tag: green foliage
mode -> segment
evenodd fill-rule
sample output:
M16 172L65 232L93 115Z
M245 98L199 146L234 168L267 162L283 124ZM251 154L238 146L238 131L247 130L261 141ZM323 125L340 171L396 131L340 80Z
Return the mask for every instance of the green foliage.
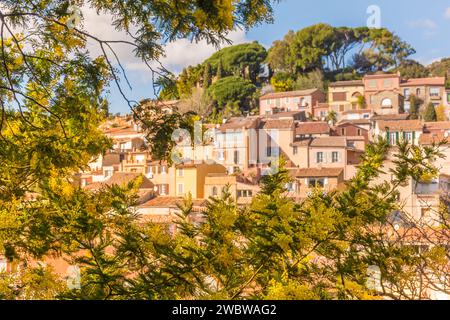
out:
M208 89L207 93L212 99L219 110L221 110L228 105L233 105L238 106L239 113L246 111L250 111L255 104L255 100L256 86L250 81L237 76L229 76L221 79L212 84Z
M405 79L416 78L420 78L427 77L429 73L429 72L426 67L421 64L417 61L408 59L402 62L399 67L394 69L393 72L400 72L401 76Z
M258 83L258 75L261 69L261 65L266 58L267 54L265 48L256 42L247 43L226 47L216 52L203 63L205 64L210 64L212 70L217 72L218 66L220 63L222 76L239 76L250 81L255 84Z
M290 91L294 88L293 87L294 82L292 78L289 74L282 72L278 72L280 73L277 73L271 78L270 83L275 90L277 92L281 92Z
M309 72L318 69L335 75L348 72L348 66L362 73L385 69L392 66L399 66L409 56L415 52L413 48L387 29L370 29L366 27L351 28L347 27L333 27L327 24L319 23L300 30L295 33L290 30L283 40L275 41L269 51L267 60L271 68L278 72L287 72L293 76L299 73ZM350 66L348 64L348 55L356 51Z
M204 68L203 83L203 88L206 89L208 88L211 83L211 71L210 64L208 63L206 63Z
M424 111L423 120L429 122L433 122L437 121L437 117L436 110L434 104L430 102Z
M325 92L325 85L323 73L319 70L318 69L303 75L299 75L293 87L297 90L303 90L316 88L324 92Z
M410 112L409 110L410 115L410 119L418 119L419 115L420 108L423 103L423 100L422 100L413 94L411 94L409 98L410 106Z

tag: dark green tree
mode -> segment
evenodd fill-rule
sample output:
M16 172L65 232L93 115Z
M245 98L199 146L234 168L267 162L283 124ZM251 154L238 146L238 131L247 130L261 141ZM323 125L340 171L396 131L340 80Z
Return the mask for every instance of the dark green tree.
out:
M230 104L239 106L240 112L251 110L252 106L256 103L255 99L256 87L251 81L235 76L231 76L220 79L209 87L207 93L212 99L219 110L222 110L225 106Z
M211 68L209 63L206 63L204 67L203 84L203 88L206 89L208 88L211 83Z
M422 100L413 94L411 94L409 98L410 105L410 109L409 111L410 115L410 119L418 119L419 117L420 107L422 106L423 102Z
M437 117L436 110L434 104L430 102L424 111L423 120L429 122L433 122L437 121Z

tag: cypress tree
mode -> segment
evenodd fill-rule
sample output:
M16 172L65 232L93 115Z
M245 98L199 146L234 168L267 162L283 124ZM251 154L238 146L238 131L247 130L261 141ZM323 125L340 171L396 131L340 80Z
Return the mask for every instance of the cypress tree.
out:
M424 120L429 122L433 122L437 121L437 116L435 108L435 106L430 102L427 106L427 107L424 114Z
M203 88L206 89L208 88L211 83L211 68L209 63L206 63L204 68L203 83Z

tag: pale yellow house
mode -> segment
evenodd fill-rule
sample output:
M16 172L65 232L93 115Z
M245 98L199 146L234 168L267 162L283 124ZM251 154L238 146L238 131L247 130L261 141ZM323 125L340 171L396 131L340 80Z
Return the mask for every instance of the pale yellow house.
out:
M226 169L223 165L217 164L210 164L202 163L198 164L192 163L180 164L175 167L175 171L173 187L169 186L169 190L174 190L169 194L179 197L183 197L190 193L194 199L202 199L209 196L205 194L205 183L206 177L210 174L226 174Z
M340 81L329 84L328 95L328 101L330 110L334 111L339 115L346 111L362 109L358 104L358 97L364 96L364 85L362 80L356 80L354 81Z

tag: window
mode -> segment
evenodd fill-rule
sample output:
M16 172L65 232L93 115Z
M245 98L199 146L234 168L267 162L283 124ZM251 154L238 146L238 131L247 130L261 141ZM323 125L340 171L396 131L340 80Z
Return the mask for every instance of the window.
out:
M345 128L341 128L341 135L343 135L344 136L346 131Z
M333 95L333 101L346 101L346 92L334 92Z
M299 147L295 146L293 148L293 154L296 155L298 154L298 148Z
M113 175L113 170L109 169L105 170L104 171L104 175L105 177L109 177Z
M178 185L178 195L183 195L184 193L184 184L180 183Z
M289 97L286 97L285 99L285 103L289 103Z
M371 80L368 82L368 86L371 88L375 88L377 87L377 83L376 80Z
M409 101L405 101L404 104L404 110L408 112L410 111L410 103Z
M316 155L316 163L323 163L323 152L317 152Z
M384 108L391 108L392 106L392 100L388 98L386 98L382 100L381 105Z
M404 95L406 99L408 99L410 95L410 89L408 88L406 89L404 89Z
M290 192L295 192L295 184L293 183L287 183L286 186L285 185L287 191Z
M318 187L323 188L325 185L325 179L321 178L309 178L308 181L308 186L311 188Z
M392 86L392 80L388 79L385 79L383 82L383 84L384 88L388 88Z
M416 90L416 95L419 96L421 95L421 90L422 89L418 88Z
M183 177L184 175L184 170L182 169L178 169L178 177Z
M395 145L397 142L397 133L393 132L395 133L390 133L389 137L389 141L391 145Z
M362 132L361 129L357 129L357 136L362 136Z
M404 132L404 139L409 142L412 142L413 138L413 136L412 132Z
M339 162L339 153L337 152L332 152L332 162L335 163Z
M321 111L320 113L320 117L324 118L325 117L327 116L328 112L326 111Z
M265 113L266 116L269 116L271 112L270 110L266 110Z
M218 189L215 185L212 189L212 196L217 196L218 192Z
M163 166L160 166L160 173L165 174L167 173L167 169L165 165L161 165Z
M430 96L433 97L438 97L440 96L440 92L439 88L435 87L431 88L430 89Z
M252 197L252 190L237 190L237 196L238 198L243 197Z
M276 101L276 107L280 107L281 105L281 101L278 97L275 101Z
M167 193L167 185L165 184L161 184L159 187L160 191L160 195L166 195Z
M368 114L363 114L363 119L369 119L370 117L370 115Z
M234 164L239 164L239 150L235 150L234 153Z
M374 104L375 99L373 95L371 95L370 94L369 99L370 104Z
M344 112L345 108L345 106L343 105L339 105L339 112Z
M223 161L224 159L224 151L218 151L218 160Z

